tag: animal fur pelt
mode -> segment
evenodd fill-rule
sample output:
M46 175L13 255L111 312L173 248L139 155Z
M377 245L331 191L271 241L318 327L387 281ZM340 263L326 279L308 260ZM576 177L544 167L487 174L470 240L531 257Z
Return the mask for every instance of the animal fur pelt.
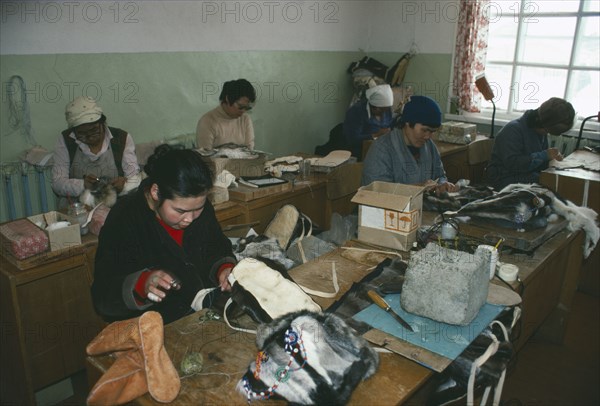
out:
M424 193L423 205L425 210L439 212L444 212L450 210L454 211L459 209L466 204L478 200L492 196L494 192L492 188L485 186L474 187L472 186L463 186L456 192L447 192L443 193L438 196L433 188Z
M357 384L375 373L379 364L378 355L362 337L357 336L354 332L343 320L332 314L303 311L285 315L268 324L259 325L256 342L259 351L255 360L250 363L247 371L237 385L236 389L247 397L248 401L272 398L282 398L291 404L315 404L341 405L346 404Z
M113 185L101 179L100 181L93 190L87 189L86 188L79 198L80 202L88 206L93 208L102 203L107 207L112 207L116 202L117 198L117 194L116 190Z
M245 258L256 258L264 261L265 259L270 260L282 266L287 270L288 270L297 265L294 261L286 256L286 253L275 238L270 238L264 235L260 235L256 236L252 236L240 239L235 247L235 254L237 259L241 260Z
M367 293L370 290L374 290L383 296L388 294L401 292L408 263L401 259L386 259L376 266L377 267L360 281L354 283L350 289L338 300L329 307L326 311L334 313L341 318L349 325L361 335L373 328L366 323L361 321L356 320L352 317L373 303Z
M515 229L519 231L524 231L546 227L549 222L556 221L560 215L569 221L568 229L573 230L583 229L587 235L584 247L584 254L586 258L592 252L600 237L600 229L596 223L597 213L589 208L577 206L571 202L562 200L547 188L536 184L511 184L491 196L470 202L462 206L453 212L445 212L446 215L458 217L465 216L487 220L501 227Z
M239 262L232 271L228 281L232 284L231 303L240 308L254 320L259 323L267 323L286 313L304 310L320 311L321 309L303 289L293 281L285 269L270 261L247 258ZM232 313L235 314L237 310L234 306Z
M505 339L504 333L496 322L486 328L443 372L436 377L437 385L436 389L431 395L427 401L428 406L449 404L467 396L469 380L474 362L486 352L495 339L499 342L497 349L481 366L475 368L474 388L493 387L499 392L495 394L499 400L502 387L503 373L512 359L514 354L512 343ZM514 307L503 311L497 318L505 327L509 338L513 327L520 317L520 308Z
M234 159L255 159L261 156L261 152L259 151L250 150L247 146L231 143L227 143L210 150L204 149L198 149L197 151L203 156L207 156L220 157Z

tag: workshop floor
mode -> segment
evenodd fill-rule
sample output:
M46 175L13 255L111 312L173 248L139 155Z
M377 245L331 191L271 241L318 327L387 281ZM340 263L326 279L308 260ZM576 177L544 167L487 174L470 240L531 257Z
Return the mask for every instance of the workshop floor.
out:
M507 373L507 377L502 395L502 405L507 406L534 405L600 405L600 388L597 384L600 378L600 297L578 292L574 295L574 301L563 344L559 345L530 340L517 355L516 361Z
M600 404L600 388L597 384L600 379L600 297L578 292L574 296L573 308L563 344L559 345L530 340L522 349L508 372L502 395L501 406L536 406L591 405L595 406ZM75 395L59 404L64 406L84 405L87 394L87 382L84 372L73 376ZM378 405L376 399L372 405Z

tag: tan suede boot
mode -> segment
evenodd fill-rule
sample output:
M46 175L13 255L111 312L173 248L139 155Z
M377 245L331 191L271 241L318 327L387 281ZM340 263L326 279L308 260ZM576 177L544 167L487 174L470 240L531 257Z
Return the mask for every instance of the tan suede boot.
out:
M180 389L180 380L177 372L164 347L163 324L162 318L158 312L148 311L138 318L112 323L108 326L88 345L86 350L88 355L97 355L116 352L117 358L115 362L96 384L88 396L88 404L120 404L125 403L149 392L154 399L160 402L170 402L175 399Z

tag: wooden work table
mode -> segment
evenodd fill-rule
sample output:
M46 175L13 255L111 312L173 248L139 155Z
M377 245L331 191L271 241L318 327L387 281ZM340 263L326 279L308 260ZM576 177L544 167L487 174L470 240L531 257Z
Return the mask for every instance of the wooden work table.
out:
M203 354L205 374L182 377L182 388L179 395L173 404L215 404L242 405L247 404L246 397L235 390L236 385L256 355L255 335L234 331L221 321L202 321L201 313L191 315L165 326L165 347L177 369L183 357L190 351L199 351ZM377 404L398 404L405 400L427 381L433 372L405 358L393 353L382 353L380 357L380 365L377 374L360 384L351 397L350 404L358 405L373 404L375 395ZM340 290L334 298L325 299L314 296L315 301L324 309L342 296L355 282L371 272L373 265L386 257L377 253L373 258L373 262L359 263L345 257L343 248L339 248L334 251L324 255L315 260L291 270L290 275L300 283L309 287L325 290L332 289L330 268L335 262ZM88 357L88 379L92 385L112 363L113 359L109 356ZM137 405L159 405L147 394L135 400Z
M475 140L468 144L454 144L436 140L434 141L438 149L448 180L454 183L461 179L469 179L472 184L477 184L483 181L483 172L491 153L491 141L492 145L494 141L483 135L478 135Z
M253 188L241 185L236 188L230 190L230 199L229 204L237 207L241 212L236 221L248 224L255 224L254 229L259 233L263 232L275 214L283 205L290 204L295 206L304 214L311 218L314 224L326 231L330 226L331 215L336 212L343 216L351 213L356 205L351 200L359 186L362 172L362 163L341 165L329 173L313 173L306 179L293 179L282 185L260 188ZM222 208L217 206L217 216L221 215ZM229 210L234 210L231 206Z
M256 355L255 336L234 331L221 321L202 321L198 313L165 326L165 346L174 363L178 367L184 355L190 351L202 352L205 362L205 374L182 377L182 390L173 404L246 404L245 396L235 391L235 386ZM570 232L565 229L557 233L537 248L531 256L510 255L502 256L500 261L518 264L520 271L520 276L525 287L522 306L523 310L520 336L515 345L518 350L535 332L553 340L561 340L565 323L555 323L561 317L565 321L572 300L581 257L581 247L583 236L581 232ZM418 389L429 390L427 383L435 372L396 353L380 353L381 364L376 374L358 385L349 402L358 405L367 404L396 405L412 401L414 396L424 396ZM340 290L334 298L312 297L324 310L342 296L353 284L371 271L386 255L373 252L359 258L342 247L289 271L291 276L300 284L309 288L325 291L332 290L331 268L335 265ZM110 356L88 357L88 375L91 386L113 362ZM134 402L141 405L158 405L147 393ZM362 245L358 242L347 242L351 246ZM512 286L518 290L520 285L516 281ZM400 253L406 258L410 253Z
M539 183L554 191L562 198L570 201L579 206L589 207L600 214L600 174L599 170L600 154L585 150L576 150L567 156L560 164L561 168L551 167L540 173ZM600 295L600 274L597 270L600 266L600 249L596 247L589 257L584 260L579 285L580 290L596 296Z
M48 385L59 381L84 368L85 362L85 348L105 324L95 313L89 291L93 273L93 262L97 241L94 235L87 235L82 238L82 244L66 249L42 254L22 260L17 260L7 254L0 257L0 270L1 370L2 388L0 396L3 404L35 404L34 392Z
M524 232L496 227L488 223L471 220L469 223L460 223L458 232L466 238L475 238L483 244L496 245L501 237L504 241L499 258L500 263L510 263L519 267L519 281L511 283L512 288L519 293L523 292L522 300L521 332L515 344L517 349L521 348L533 334L539 333L541 338L561 344L568 320L569 313L583 263L583 247L585 234L581 231L572 232L568 230L566 220L559 221L555 224L550 223L546 228ZM436 215L426 211L423 216L423 224L432 224ZM503 285L501 281L496 277L493 282Z

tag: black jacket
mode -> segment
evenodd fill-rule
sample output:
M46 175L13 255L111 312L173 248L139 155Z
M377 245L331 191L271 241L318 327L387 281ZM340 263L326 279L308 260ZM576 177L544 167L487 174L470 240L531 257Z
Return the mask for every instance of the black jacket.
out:
M141 186L137 192L121 199L111 210L101 231L95 261L94 281L91 289L94 304L98 313L108 321L121 320L136 317L146 310L155 310L161 314L165 323L178 319L193 311L190 306L197 292L202 289L218 286L216 274L221 265L236 262L229 239L223 234L211 203L207 200L203 213L185 229L182 248L175 242L157 220L154 212L148 206ZM147 301L143 306L136 305L133 290L141 272L151 268L161 269L169 272L182 283L179 291L171 290L160 304Z

